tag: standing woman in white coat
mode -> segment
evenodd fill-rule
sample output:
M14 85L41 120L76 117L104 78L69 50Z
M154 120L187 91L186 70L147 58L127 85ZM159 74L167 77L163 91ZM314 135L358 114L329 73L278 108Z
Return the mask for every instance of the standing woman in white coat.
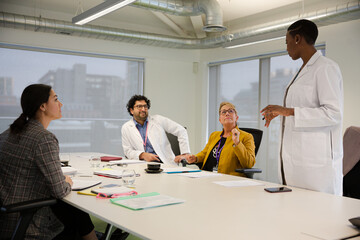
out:
M294 60L301 58L303 63L300 69L287 87L284 98L284 106L269 105L260 111L266 121L264 126L268 127L272 119L281 115L281 139L279 171L283 184L342 196L342 159L343 155L342 144L343 98L343 81L339 67L335 62L323 56L314 46L318 33L317 25L308 20L299 20L291 25L287 30L286 39L287 50L290 57Z

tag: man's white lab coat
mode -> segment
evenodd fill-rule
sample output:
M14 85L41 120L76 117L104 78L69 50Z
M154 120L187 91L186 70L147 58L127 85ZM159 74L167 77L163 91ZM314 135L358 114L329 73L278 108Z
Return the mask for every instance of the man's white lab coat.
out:
M150 116L149 114L148 119L148 138L154 150L159 157L164 163L169 164L175 164L174 160L175 156L173 152L169 141L166 135L166 132L170 133L178 137L179 145L181 154L186 153L190 153L189 141L186 129L182 126L175 122L165 117L158 115ZM122 130L122 144L125 156L130 159L139 159L139 156L144 150L143 140L135 124L133 119L131 119L123 125Z

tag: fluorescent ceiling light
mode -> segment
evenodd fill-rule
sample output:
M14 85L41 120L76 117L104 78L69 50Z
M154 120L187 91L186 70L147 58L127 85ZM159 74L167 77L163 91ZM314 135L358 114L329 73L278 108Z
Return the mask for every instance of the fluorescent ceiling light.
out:
M72 18L72 23L80 25L82 25L89 22L94 20L100 17L118 9L132 3L136 1L137 0L107 0L102 3Z
M230 49L234 48L247 46L255 44L267 42L275 40L277 40L285 38L285 36L280 36L282 37L276 37L274 38L261 40L252 42L237 44L238 45L228 46L224 48Z

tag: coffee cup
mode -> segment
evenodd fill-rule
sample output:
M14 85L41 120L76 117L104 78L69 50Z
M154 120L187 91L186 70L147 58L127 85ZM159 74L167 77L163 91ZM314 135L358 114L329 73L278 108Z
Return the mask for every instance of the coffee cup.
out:
M158 163L148 163L147 166L148 170L156 171L160 170L160 166L162 166Z

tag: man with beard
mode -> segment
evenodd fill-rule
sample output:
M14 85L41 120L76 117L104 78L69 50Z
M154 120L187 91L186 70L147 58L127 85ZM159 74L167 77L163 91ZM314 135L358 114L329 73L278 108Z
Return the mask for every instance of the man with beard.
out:
M147 111L150 107L150 100L141 95L133 95L126 106L129 113L133 118L124 124L122 128L122 143L125 156L130 159L140 159L149 162L155 161L156 162L162 162L168 164L176 164L175 161L184 158L184 154L190 153L188 137L186 129L179 124L165 117L159 115L149 116ZM181 155L175 156L173 152L169 141L166 135L166 132L173 134L178 138Z

